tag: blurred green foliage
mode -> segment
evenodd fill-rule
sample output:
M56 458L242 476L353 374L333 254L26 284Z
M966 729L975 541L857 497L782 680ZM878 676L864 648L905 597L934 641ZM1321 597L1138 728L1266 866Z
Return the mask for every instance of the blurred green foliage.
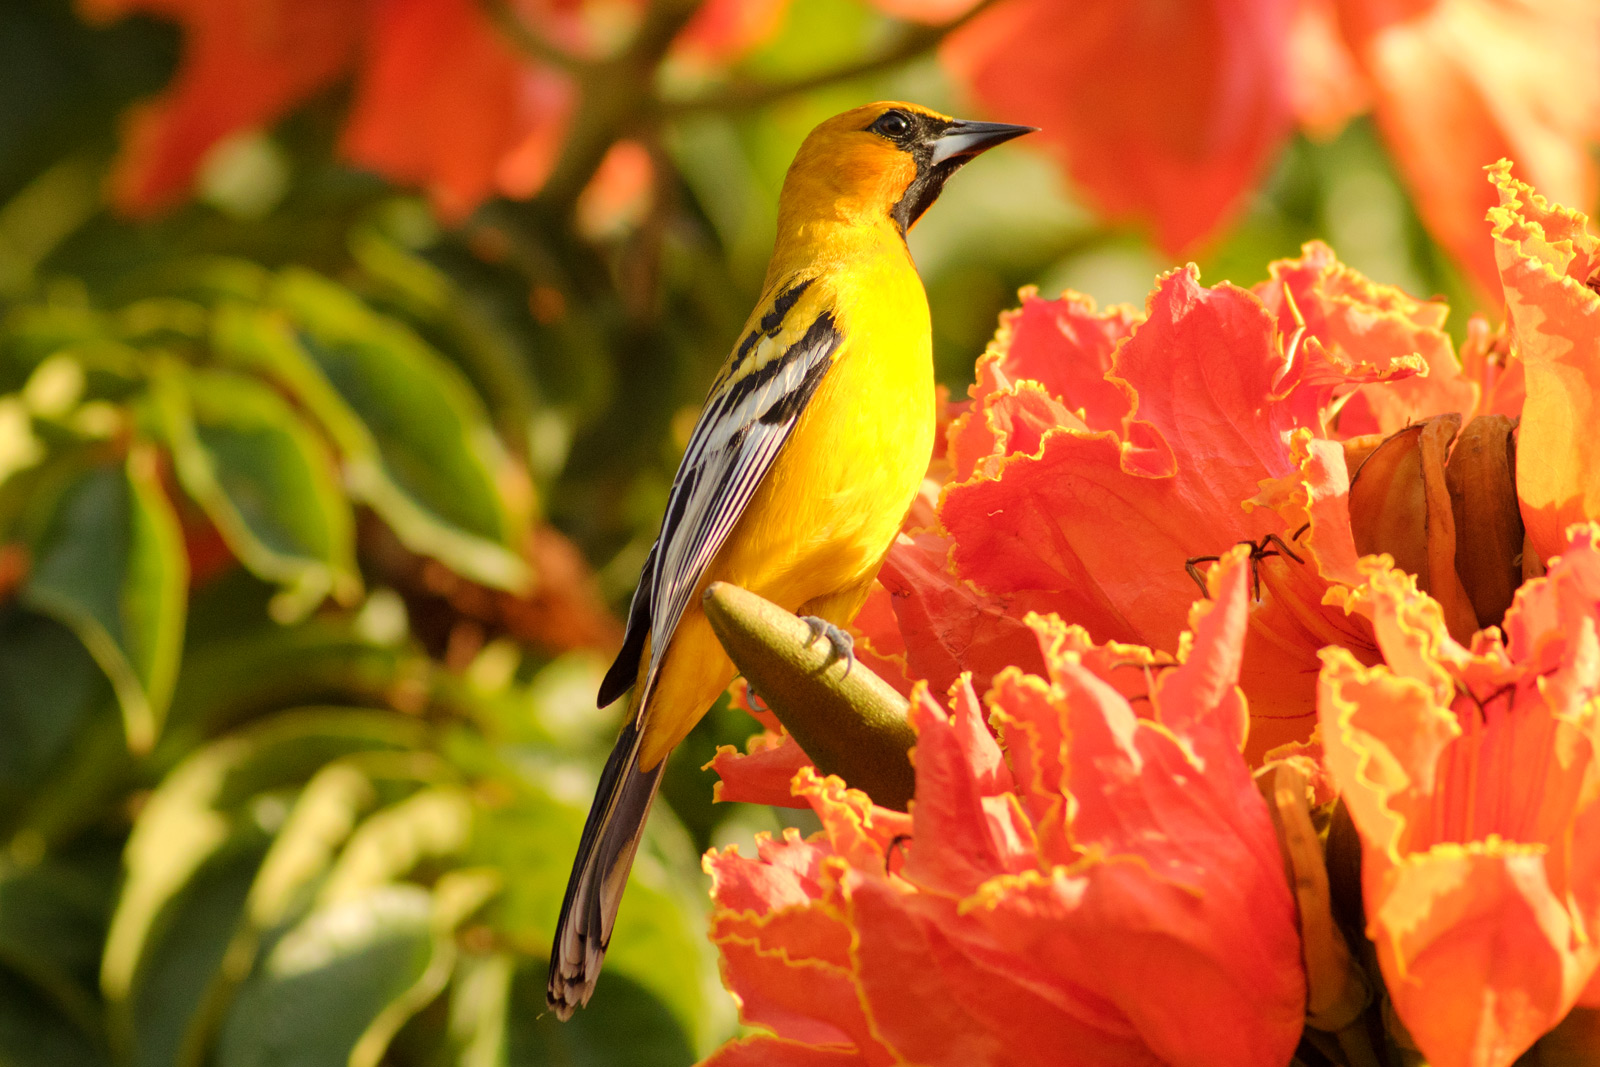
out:
M463 601L535 603L552 579L526 547L537 529L560 530L589 562L602 600L620 612L654 533L691 416L758 291L774 227L776 195L792 152L813 123L866 99L898 96L960 113L962 104L927 52L861 77L817 77L878 50L891 21L856 0L796 2L778 35L727 76L662 71L667 98L722 101L638 118L658 169L650 217L586 237L543 204L490 203L458 229L440 228L418 197L333 162L340 92L212 154L193 203L153 221L130 223L103 208L102 188L123 109L170 77L178 51L174 29L142 18L90 29L63 0L10 0L0 7L0 546L0 1065L683 1064L712 1049L735 1025L703 935L701 849L780 824L766 809L711 805L706 759L753 730L743 714L719 705L675 755L593 1005L564 1027L543 1013L543 959L591 788L616 721L592 706L610 631L561 639L563 617L533 636L461 608ZM1165 262L1139 233L1107 228L1068 196L1049 162L1008 148L964 172L910 239L932 300L939 377L959 396L1000 312L1026 283L1137 303ZM1295 143L1227 239L1200 258L1205 277L1247 283L1318 235L1373 277L1471 306L1460 280L1425 236L1368 127L1357 123L1332 144ZM740 86L819 80L805 92L740 97Z

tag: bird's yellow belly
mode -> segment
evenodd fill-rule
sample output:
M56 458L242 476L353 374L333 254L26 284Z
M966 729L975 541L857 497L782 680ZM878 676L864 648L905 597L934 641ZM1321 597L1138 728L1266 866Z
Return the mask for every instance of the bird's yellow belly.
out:
M875 330L865 323L854 324L847 347L840 353L718 556L707 569L704 584L724 580L752 591L789 610L807 609L839 624L847 623L861 603L918 490L930 460L935 424L931 353L925 319L920 330L895 321ZM737 673L710 629L696 594L679 623L653 692L640 765L648 770L677 744Z
M922 374L884 373L870 352L846 352L828 375L711 570L713 580L725 580L753 591L790 610L870 582L895 535L928 467L934 424L931 362L924 354Z

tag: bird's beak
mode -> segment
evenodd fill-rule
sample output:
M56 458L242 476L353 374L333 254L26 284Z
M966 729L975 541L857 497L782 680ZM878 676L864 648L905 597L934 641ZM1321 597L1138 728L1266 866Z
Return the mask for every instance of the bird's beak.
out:
M932 143L931 165L935 166L950 160L965 161L997 145L1028 133L1036 132L1038 128L1029 126L965 120L954 120Z

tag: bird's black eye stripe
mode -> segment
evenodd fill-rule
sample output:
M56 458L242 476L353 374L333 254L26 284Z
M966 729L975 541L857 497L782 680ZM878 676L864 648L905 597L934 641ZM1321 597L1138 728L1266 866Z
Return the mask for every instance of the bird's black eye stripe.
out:
M892 109L880 116L868 129L897 142L902 141L912 132L913 124L910 116L898 109Z

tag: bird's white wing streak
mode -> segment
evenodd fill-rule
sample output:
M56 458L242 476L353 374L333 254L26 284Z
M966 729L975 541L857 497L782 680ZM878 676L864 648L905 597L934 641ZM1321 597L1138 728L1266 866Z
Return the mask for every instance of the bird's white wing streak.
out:
M781 449L826 372L841 339L831 313L819 313L797 342L726 386L703 411L673 485L663 526L655 546L656 567L642 579L652 583L648 622L652 634L651 677L659 667L673 631L709 563L722 546ZM781 320L769 323L770 315L757 328L772 337L784 328Z

